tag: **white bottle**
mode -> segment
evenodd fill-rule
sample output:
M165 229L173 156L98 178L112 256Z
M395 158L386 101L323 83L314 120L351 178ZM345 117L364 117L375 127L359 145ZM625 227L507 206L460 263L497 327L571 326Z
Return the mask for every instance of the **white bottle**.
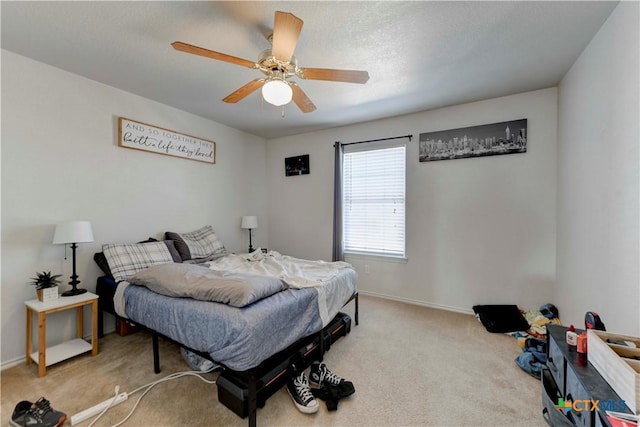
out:
M576 351L578 340L578 335L575 331L575 327L571 324L566 333L566 340L570 351Z

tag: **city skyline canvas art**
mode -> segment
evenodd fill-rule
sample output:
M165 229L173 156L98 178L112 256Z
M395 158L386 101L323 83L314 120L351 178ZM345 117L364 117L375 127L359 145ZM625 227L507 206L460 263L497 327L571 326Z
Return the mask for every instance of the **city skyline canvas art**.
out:
M527 119L514 120L483 125L432 132L420 134L419 143L419 162L488 156L506 154L523 153L527 152Z

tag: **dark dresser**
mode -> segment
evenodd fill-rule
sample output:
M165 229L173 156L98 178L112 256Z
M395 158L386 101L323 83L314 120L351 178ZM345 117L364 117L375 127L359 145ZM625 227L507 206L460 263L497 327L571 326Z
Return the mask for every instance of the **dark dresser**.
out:
M547 368L543 370L542 381L543 416L549 425L556 427L565 426L594 427L611 426L606 417L606 410L629 413L633 413L592 365L583 357L574 351L570 351L566 342L566 332L568 328L560 325L547 325ZM560 398L574 406L577 410L571 409L565 414L556 408ZM577 330L578 334L583 331Z

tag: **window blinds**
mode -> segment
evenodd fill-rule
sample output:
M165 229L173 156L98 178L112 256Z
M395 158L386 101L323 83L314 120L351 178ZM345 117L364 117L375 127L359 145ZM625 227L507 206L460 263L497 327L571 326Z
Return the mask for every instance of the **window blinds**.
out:
M400 257L405 257L405 177L406 149L404 144L390 147L367 147L361 146L349 151L345 150L343 161L343 204L344 252Z

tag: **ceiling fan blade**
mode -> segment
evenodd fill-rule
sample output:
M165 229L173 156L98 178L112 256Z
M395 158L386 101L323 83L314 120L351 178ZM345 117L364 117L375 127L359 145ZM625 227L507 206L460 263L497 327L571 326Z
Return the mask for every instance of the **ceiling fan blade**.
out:
M368 71L346 70L316 68L301 68L297 74L300 77L305 79L333 81L355 83L363 84L367 82L369 78Z
M313 103L296 83L290 81L289 84L292 88L293 94L292 98L295 103L303 113L308 113L316 110L316 106Z
M223 99L224 102L231 103L236 103L263 86L266 80L264 79L256 79L252 81L241 87Z
M171 45L177 50L222 61L250 68L257 68L257 64L255 62L233 56L210 50L178 41L174 41Z
M272 55L278 60L287 62L290 61L293 54L304 22L292 14L284 12L276 11L275 13L273 37L272 40Z

